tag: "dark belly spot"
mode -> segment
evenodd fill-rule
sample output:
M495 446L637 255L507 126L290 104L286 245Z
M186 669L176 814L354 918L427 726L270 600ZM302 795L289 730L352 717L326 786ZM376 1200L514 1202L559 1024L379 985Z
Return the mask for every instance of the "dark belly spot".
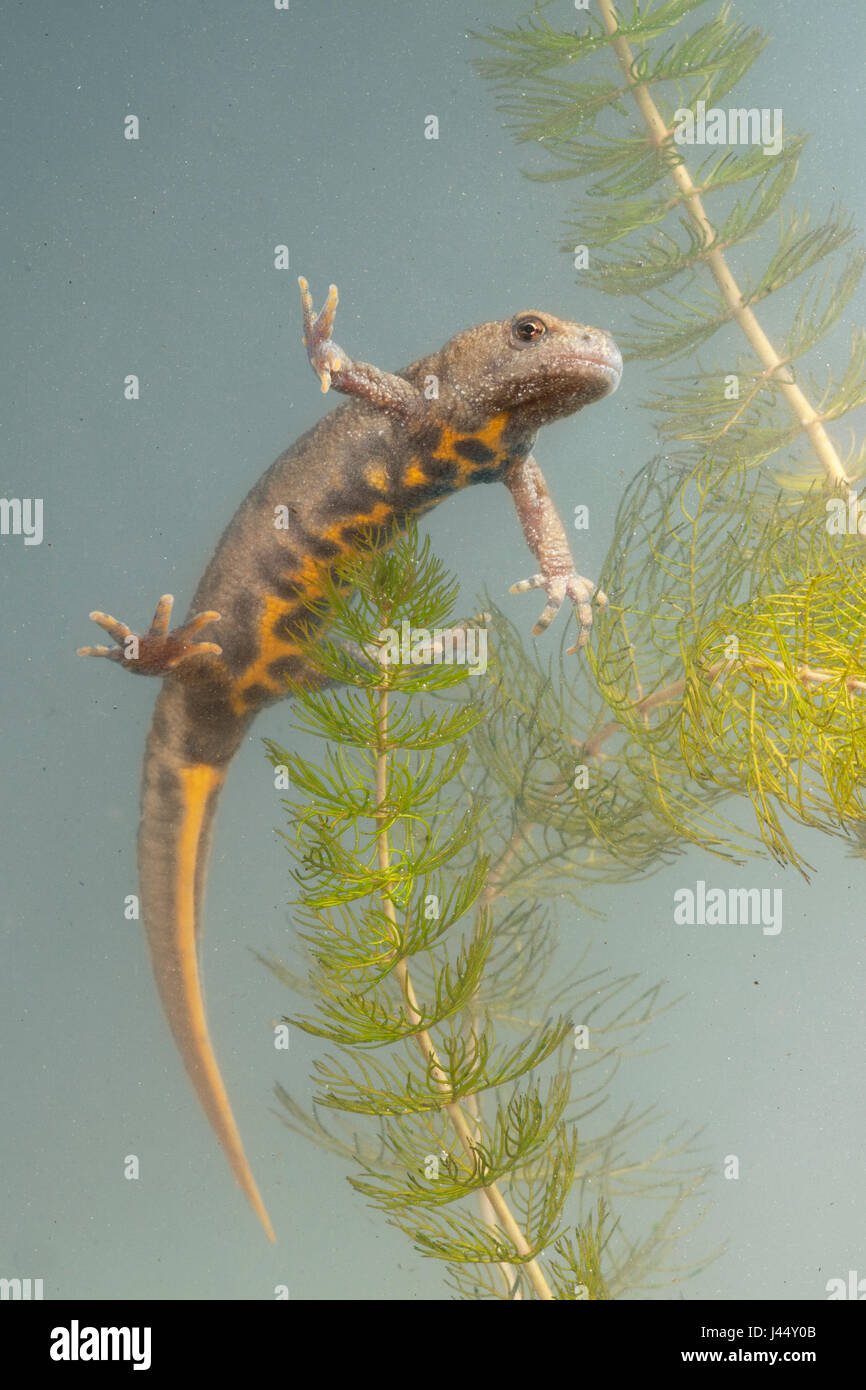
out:
M256 633L260 603L258 595L252 592L240 591L233 596L230 611L222 625L215 625L215 640L220 640L223 648L223 662L231 675L236 675L249 666L255 657L257 649ZM221 626L223 631L217 634L216 629Z
M497 461L494 465L488 468L484 467L473 470L471 477L472 483L484 483L501 481L508 465L504 462Z
M302 656L298 654L278 658L268 664L268 674L281 686L289 679L296 679L303 675L307 669L307 664Z
M485 444L474 438L458 439L454 444L454 452L468 461L480 464L490 463L496 456L495 451Z
M303 622L299 622L299 616L305 613L305 606L298 595L290 608L279 615L272 624L272 634L280 640L290 640L297 635L299 626L303 626ZM307 623L311 619L308 610L306 615Z
M244 689L240 694L244 704L251 709L273 701L276 693L263 684L255 683Z

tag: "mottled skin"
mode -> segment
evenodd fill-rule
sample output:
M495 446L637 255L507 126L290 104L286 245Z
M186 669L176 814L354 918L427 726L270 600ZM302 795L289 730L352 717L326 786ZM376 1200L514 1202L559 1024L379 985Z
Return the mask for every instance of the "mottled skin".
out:
M300 625L310 623L306 601L320 593L328 568L363 536L385 536L395 521L418 515L470 483L503 481L511 491L525 535L541 571L514 589L542 588L549 601L534 631L545 628L566 596L575 602L583 644L591 619L592 585L576 574L566 537L531 451L538 427L576 411L616 389L621 372L620 354L608 334L535 311L468 329L438 351L394 375L351 359L330 339L337 299L334 286L319 316L302 279L306 346L325 391L331 386L353 398L313 427L279 457L248 494L226 529L196 591L186 623L170 632L171 596L161 599L151 629L141 637L103 612L90 614L120 645L82 648L82 654L104 656L135 672L166 677L155 708L144 761L139 856L142 911L154 972L164 1010L192 1082L237 1177L272 1240L273 1231L249 1168L209 1039L199 981L196 949L212 818L226 769L257 710L286 695L286 677L313 678L295 642ZM199 639L209 625L217 641Z

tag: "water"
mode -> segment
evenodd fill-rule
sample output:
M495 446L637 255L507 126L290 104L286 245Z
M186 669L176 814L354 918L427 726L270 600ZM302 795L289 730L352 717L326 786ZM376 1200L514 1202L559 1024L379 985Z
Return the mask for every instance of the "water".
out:
M331 280L340 286L339 339L355 355L390 368L436 348L462 326L534 307L624 332L633 306L581 291L558 245L569 186L529 183L520 172L533 158L503 131L490 89L469 69L470 31L517 20L521 4L292 4L289 14L226 2L137 7L83 2L11 8L5 19L5 495L44 498L43 544L3 537L3 1050L1 1276L43 1278L45 1297L271 1298L276 1284L305 1299L444 1297L439 1271L350 1191L341 1164L283 1128L271 1110L274 1080L306 1099L315 1045L295 1034L289 1054L273 1052L270 1027L288 1007L285 992L246 949L281 951L290 935L288 861L272 831L280 820L260 737L290 738L287 706L262 716L233 769L217 826L202 955L212 1033L247 1148L281 1240L265 1243L198 1111L161 1018L137 924L124 920L124 898L136 890L134 853L140 760L154 686L74 656L77 645L98 640L86 613L97 606L140 626L167 590L185 607L217 536L251 483L286 445L328 409L304 360L295 277L305 273L319 301ZM684 1286L660 1286L655 1297L823 1298L826 1280L862 1268L862 869L838 845L816 835L799 839L817 870L810 886L763 863L741 873L696 854L642 883L596 895L607 922L564 913L576 953L592 935L594 964L668 980L670 996L686 993L616 1078L615 1103L659 1104L672 1128L704 1126L705 1151L717 1175L726 1154L740 1156L739 1181L710 1180L705 1222L683 1240L683 1258L698 1260L723 1240L728 1250ZM842 198L865 222L858 119L865 17L853 7L798 7L770 0L740 7L774 39L738 100L783 109L786 127L812 132L794 199L821 211ZM599 573L620 491L655 449L651 415L637 408L650 377L629 363L616 398L544 433L537 454L563 511L585 502L593 519L577 559L584 574ZM425 520L439 554L461 577L466 608L486 586L527 632L536 614L534 597L508 598L507 585L531 570L505 489L474 488ZM785 926L780 935L684 933L671 924L673 891L696 880L786 888ZM123 378L138 373L142 399L124 401ZM273 270L274 246L290 247L290 272ZM864 319L862 288L845 313L851 325ZM127 114L140 117L140 140L122 138ZM428 113L440 117L439 141L422 138ZM139 1157L140 1180L123 1179L126 1155ZM551 6L551 22L572 22L571 5Z

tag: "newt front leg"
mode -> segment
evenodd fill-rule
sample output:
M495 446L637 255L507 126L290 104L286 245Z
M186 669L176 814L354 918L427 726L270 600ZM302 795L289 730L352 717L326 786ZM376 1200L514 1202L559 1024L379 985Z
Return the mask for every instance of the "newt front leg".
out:
M568 651L569 655L579 651L587 642L592 623L591 601L594 596L601 609L609 604L606 594L576 570L565 531L538 464L531 454L506 477L506 484L511 491L528 546L541 566L541 572L511 586L510 592L518 593L540 588L547 594L548 602L532 630L533 635L539 635L549 626L566 597L572 600L580 630L577 642Z
M299 276L304 326L303 341L313 368L320 380L322 392L326 392L332 387L339 392L365 400L386 412L406 419L423 400L421 394L405 379L366 363L353 360L331 337L338 301L337 287L331 283L325 305L317 315L314 310L312 296L305 278Z

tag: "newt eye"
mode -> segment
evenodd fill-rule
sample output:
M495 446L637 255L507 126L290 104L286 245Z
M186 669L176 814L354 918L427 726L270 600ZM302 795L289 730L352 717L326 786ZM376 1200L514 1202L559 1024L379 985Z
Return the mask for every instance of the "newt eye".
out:
M547 331L546 325L538 318L530 315L519 319L512 325L512 336L521 343L528 343L536 341L542 337Z

